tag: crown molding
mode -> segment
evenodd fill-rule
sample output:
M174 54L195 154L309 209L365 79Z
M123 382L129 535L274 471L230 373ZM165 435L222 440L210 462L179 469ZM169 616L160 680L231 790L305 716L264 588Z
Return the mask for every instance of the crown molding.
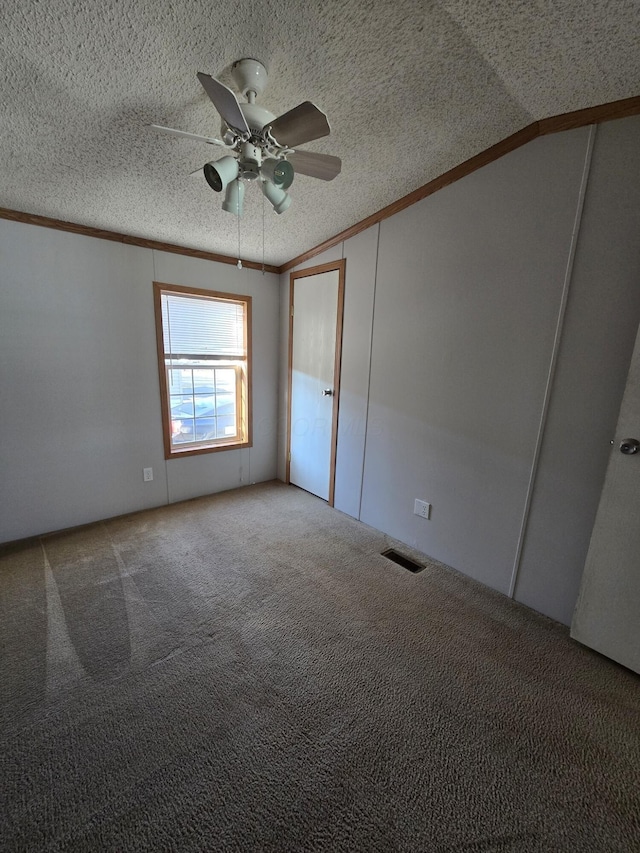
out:
M487 149L481 152L361 221L288 261L280 267L280 273L285 272L405 209L430 195L538 137L629 116L640 114L640 95L584 109L558 115L534 122Z
M178 245L124 234L65 221L0 207L0 218L78 234L85 236L122 243L139 247L166 252L237 266L237 258ZM261 263L242 259L242 267L262 271L263 267ZM281 272L279 266L264 264L264 272L277 273Z
M357 223L279 266L268 264L264 265L264 272L281 274L409 207L448 185L453 183L539 137L580 127L640 114L640 96L628 98L562 114L536 121L509 136ZM237 258L197 249L130 235L0 207L0 218L122 243L232 265L237 265ZM243 268L263 270L262 263L242 259Z

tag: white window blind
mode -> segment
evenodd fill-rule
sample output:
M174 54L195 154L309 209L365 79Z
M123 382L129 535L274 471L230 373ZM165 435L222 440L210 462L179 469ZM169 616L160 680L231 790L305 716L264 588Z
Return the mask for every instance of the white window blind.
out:
M166 357L193 356L222 356L228 358L245 358L247 353L245 337L244 304L214 298L185 296L164 293L162 297L162 312L164 351Z

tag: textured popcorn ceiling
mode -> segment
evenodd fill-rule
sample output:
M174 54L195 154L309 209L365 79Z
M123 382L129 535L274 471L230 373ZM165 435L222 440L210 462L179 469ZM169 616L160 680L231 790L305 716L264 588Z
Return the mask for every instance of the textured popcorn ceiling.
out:
M279 264L316 245L538 118L640 94L640 4L635 0L384 0L324 0L319 4L292 0L175 0L171 2L108 0L3 0L0 48L4 71L0 86L0 206L230 255L237 253L237 219L221 211L221 197L210 190L201 175L188 173L225 152L201 143L159 135L146 126L154 122L205 135L218 135L220 119L195 77L199 69L230 82L230 63L245 56L260 58L269 69L269 84L259 102L277 115L310 98L328 114L333 135L303 147L342 157L343 173L331 184L298 175L291 189L293 206L279 218L265 205L266 261ZM241 228L242 256L262 260L262 193L248 185Z

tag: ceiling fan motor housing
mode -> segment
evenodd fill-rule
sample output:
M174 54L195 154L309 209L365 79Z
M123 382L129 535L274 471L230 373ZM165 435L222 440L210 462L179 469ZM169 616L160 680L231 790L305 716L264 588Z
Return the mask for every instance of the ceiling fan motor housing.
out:
M275 116L269 111L260 105L247 103L240 103L240 108L250 129L258 134L267 125L272 124L275 120Z
M247 180L256 180L259 176L259 169L262 164L265 155L259 139L253 139L240 145L240 167L242 177ZM275 116L263 107L255 104L243 103L239 105L251 131L256 134L260 134L264 126L270 124L275 120Z

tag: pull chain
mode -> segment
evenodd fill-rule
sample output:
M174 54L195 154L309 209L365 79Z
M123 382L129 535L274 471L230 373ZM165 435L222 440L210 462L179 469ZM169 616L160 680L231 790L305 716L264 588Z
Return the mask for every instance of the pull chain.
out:
M262 202L262 274L265 275L265 197L263 193Z
M238 234L238 256L237 267L239 270L242 269L241 253L240 234L240 190L239 179L238 181L238 191L236 196L237 202L237 208L236 212L237 216Z

